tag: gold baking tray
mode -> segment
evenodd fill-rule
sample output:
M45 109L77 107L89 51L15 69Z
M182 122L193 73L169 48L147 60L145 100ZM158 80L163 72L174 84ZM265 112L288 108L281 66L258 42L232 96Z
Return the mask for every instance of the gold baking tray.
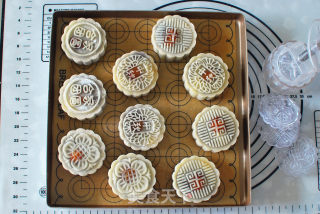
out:
M223 206L246 205L250 203L250 145L247 58L246 33L244 15L229 13L146 11L63 11L54 13L52 31L50 68L50 85L49 96L47 158L47 202L49 206L62 207L155 207L200 206ZM108 183L108 171L112 162L120 155L130 152L141 154L151 161L156 170L156 180L155 191L144 200L133 203L119 198L112 191ZM197 204L183 202L176 194L172 187L172 181L171 176L175 166L184 158L194 155L203 156L214 162L220 172L221 184L217 193L208 201ZM106 153L107 157L102 167L95 174L82 177L73 175L63 168L57 157L57 149L61 139L69 131L80 127L91 130L100 135L106 146ZM195 117L203 108L215 104L225 106L234 112L240 124L240 134L236 144L227 151L217 153L205 152L197 146L192 136L192 123ZM136 103L149 104L158 109L166 120L166 130L162 142L154 149L143 152L136 152L125 146L119 137L118 124L120 115L129 106L135 105ZM65 80L78 73L92 74L102 81L107 92L106 105L101 115L92 120L79 121L71 118L62 110L58 100L59 90ZM182 76L184 67L190 58L202 52L209 52L221 57L228 66L230 74L229 85L221 95L210 101L201 101L190 97L183 85ZM108 44L105 55L96 63L89 66L78 65L68 59L61 48L61 36L65 27L70 21L81 17L91 18L100 23L106 34ZM196 45L190 56L179 62L168 62L160 58L153 50L151 42L151 34L153 26L157 20L169 14L177 14L188 18L195 26L198 35ZM117 58L133 50L145 51L153 57L159 69L159 78L156 86L148 95L138 98L128 97L117 90L112 78L112 68Z

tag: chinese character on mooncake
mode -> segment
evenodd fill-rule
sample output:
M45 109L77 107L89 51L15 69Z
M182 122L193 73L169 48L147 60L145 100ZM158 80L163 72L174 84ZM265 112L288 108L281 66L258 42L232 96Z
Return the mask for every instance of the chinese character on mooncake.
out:
M101 56L104 55L107 44L106 35L105 31L101 28L100 24L92 19L79 18L79 19L71 21L68 26L65 27L64 32L61 38L62 43L61 46L67 57L72 60L78 64L88 65L94 62L98 61Z
M90 119L101 113L105 103L106 92L103 86L102 82L92 75L82 74L70 76L72 78L66 80L63 85L60 89L59 101L63 110L71 117L79 120Z

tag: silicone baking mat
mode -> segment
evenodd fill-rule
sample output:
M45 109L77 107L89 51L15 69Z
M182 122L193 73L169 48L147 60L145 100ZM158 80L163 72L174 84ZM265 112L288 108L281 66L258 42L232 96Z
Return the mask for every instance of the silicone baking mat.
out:
M48 196L47 201L50 206L119 207L128 206L132 207L143 206L153 207L190 206L241 205L250 203L250 162L249 119L247 59L246 40L244 18L241 14L221 13L177 12L95 11L85 12L59 12L54 14L51 48L49 109L48 140L47 185ZM121 199L113 194L108 182L107 172L111 164L118 156L131 152L141 154L151 161L157 172L156 176L157 182L152 193L144 200L132 203ZM204 156L215 163L220 172L221 184L217 194L208 201L197 204L186 203L179 198L172 187L171 175L175 166L184 158L193 155ZM57 148L61 139L69 131L80 127L92 130L101 136L106 146L106 153L107 157L102 167L95 174L83 177L72 175L62 167L57 157ZM192 123L196 115L205 107L217 104L225 106L235 113L240 125L240 135L235 146L231 147L228 151L216 153L206 152L196 145L192 137ZM158 109L165 118L166 130L163 141L154 149L143 152L136 152L125 146L121 140L117 129L120 115L128 107L137 103L149 104ZM59 89L65 80L78 73L92 74L102 81L107 92L106 105L102 114L92 120L81 121L69 118L58 103ZM230 74L229 84L224 93L211 101L200 101L189 96L183 85L182 76L184 66L192 56L203 52L209 52L221 57L228 66ZM61 36L65 27L70 21L81 17L92 18L101 24L107 34L108 47L105 54L98 62L88 66L81 66L74 63L67 58L61 48ZM190 19L195 26L198 35L196 47L187 58L179 62L169 62L160 58L153 50L150 38L152 29L157 20L169 14L179 14ZM117 58L133 50L144 51L153 57L159 69L159 78L156 86L148 95L138 98L128 97L118 91L112 80L112 68Z

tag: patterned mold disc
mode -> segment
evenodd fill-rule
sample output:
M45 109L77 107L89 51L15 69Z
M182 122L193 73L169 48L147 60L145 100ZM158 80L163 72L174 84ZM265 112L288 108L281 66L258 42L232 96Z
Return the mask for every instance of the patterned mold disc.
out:
M239 129L239 123L235 116L233 112L229 111L226 107L222 106L214 105L213 106L204 108L196 117L192 125L193 132L192 133L197 145L203 148L203 150L208 151L217 152L229 149L233 145L235 144L240 132Z
M184 85L186 89L190 94L191 96L201 100L205 99L209 100L222 93L228 84L229 75L228 68L221 58L210 53L201 53L196 56L192 57L185 67L182 79L183 79Z
M86 175L95 173L98 169L102 167L104 160L106 156L105 151L105 146L100 136L96 134L93 131L80 128L78 129L69 131L67 135L62 138L61 142L58 147L58 158L64 168L74 175L86 176Z
M176 15L173 16L169 15L157 21L152 30L151 40L153 47L154 51L159 54L161 58L166 58L169 60L180 60L185 56L189 55L193 48L195 47L197 35L194 26L187 18Z
M79 18L79 19L71 21L68 26L65 27L64 32L61 38L61 46L67 57L72 60L78 64L90 65L94 62L98 61L101 56L104 55L107 44L106 35L105 31L101 28L100 24L92 19Z
M65 81L63 85L60 89L59 101L63 110L71 117L81 120L87 119L91 119L101 113L105 103L106 92L103 86L102 82L92 75L82 74L74 75L69 79Z
M131 153L119 156L118 159L112 162L111 167L108 173L109 181L108 179L109 184L112 188L112 191L116 194L122 199L133 201L141 200L145 198L149 193L151 193L156 182L155 176L156 172L152 165L150 161L145 158L141 155L138 155Z
M120 138L124 141L125 145L130 147L134 150L140 150L145 151L150 149L155 148L162 139L165 131L165 120L158 110L150 105L137 104L137 105L129 107L121 114L120 119L119 126L118 126Z
M214 163L210 161L205 157L191 156L192 157L185 158L176 166L172 178L173 182L173 186L176 191L178 196L182 198L185 201L189 202L198 203L209 200L217 191L220 184L220 174Z
M139 97L139 96L148 94L155 86L158 78L158 68L154 61L152 57L148 55L144 52L133 51L123 55L117 59L115 64L113 68L113 80L119 90L123 92L125 95L130 96Z

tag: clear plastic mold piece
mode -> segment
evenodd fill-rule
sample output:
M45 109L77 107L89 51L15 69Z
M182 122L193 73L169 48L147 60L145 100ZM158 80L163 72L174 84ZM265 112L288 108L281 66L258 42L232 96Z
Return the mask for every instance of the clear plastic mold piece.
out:
M308 37L308 44L298 41L290 41L282 44L273 50L264 62L263 69L264 78L269 87L275 92L283 94L295 93L310 83L316 75L316 73L320 71L320 19L314 21L309 30Z
M298 177L302 175L307 174L312 167L313 167L317 160L317 149L315 146L315 142L311 139L305 136L301 135L297 141L291 146L287 148L278 149L276 153L276 157L279 163L279 169L286 174L294 177Z

